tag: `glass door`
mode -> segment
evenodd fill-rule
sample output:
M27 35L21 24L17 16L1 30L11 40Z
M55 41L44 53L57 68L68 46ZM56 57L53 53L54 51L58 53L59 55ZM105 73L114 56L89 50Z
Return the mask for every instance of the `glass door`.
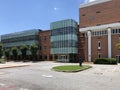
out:
M61 55L60 59L64 62L67 62L68 60L68 56L66 55Z
M120 63L120 55L117 55L116 58L117 62Z

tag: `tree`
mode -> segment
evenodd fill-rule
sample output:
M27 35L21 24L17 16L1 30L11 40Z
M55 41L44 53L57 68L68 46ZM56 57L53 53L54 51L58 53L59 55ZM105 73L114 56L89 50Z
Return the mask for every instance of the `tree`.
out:
M120 43L117 43L116 46L119 50L120 48Z
M10 49L7 49L3 52L5 52L5 55L7 59L9 59L10 53Z
M34 60L38 58L35 57L37 57L37 53L38 47L37 45L30 45L30 49L32 56L33 59L34 57Z
M13 47L12 49L12 53L15 61L17 59L18 51L17 47Z
M28 51L28 49L26 45L21 45L20 48L20 50L22 54L22 58L25 59L26 59L27 49Z
M0 59L2 57L3 53L2 48L2 44L0 44Z

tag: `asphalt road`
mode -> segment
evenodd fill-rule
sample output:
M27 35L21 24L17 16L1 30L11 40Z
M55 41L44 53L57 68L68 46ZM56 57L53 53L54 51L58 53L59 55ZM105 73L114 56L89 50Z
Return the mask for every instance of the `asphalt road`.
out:
M63 65L66 63L62 63L44 62L40 62L38 63L34 63L33 65L25 67L10 68L4 69L0 69L0 90L120 90L120 65L93 65L92 64L93 68L80 72L74 73L56 72L51 70L52 67L55 66L59 65Z

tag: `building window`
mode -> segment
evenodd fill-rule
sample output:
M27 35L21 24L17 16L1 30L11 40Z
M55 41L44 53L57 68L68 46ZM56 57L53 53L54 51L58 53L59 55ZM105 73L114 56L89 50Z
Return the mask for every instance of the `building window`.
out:
M92 36L94 36L94 32L92 32Z
M42 50L41 46L39 46L39 50Z
M113 28L112 33L115 34L115 30Z
M42 59L42 55L40 55L40 59Z
M58 59L58 57L59 56L55 55L55 59Z
M97 36L99 36L99 30L97 33Z
M52 60L53 59L51 54L50 56L50 60Z
M107 35L107 30L105 30L105 35Z
M92 32L92 36L98 36L107 35L107 31L105 30L103 31L96 31Z
M87 37L87 32L85 32L85 37Z
M98 58L101 58L101 54L99 52L98 54Z
M96 32L94 32L94 36L96 36Z
M83 33L82 36L85 37L85 33Z
M101 47L101 43L102 42L98 41L98 47Z
M117 28L115 31L116 35L117 33Z
M101 37L103 35L101 30L100 33Z
M47 46L44 46L44 50L48 49L47 48Z
M102 24L98 24L95 26L100 26Z
M119 34L120 33L120 29L113 29L112 32L112 34Z
M101 49L101 41L98 41L98 49Z
M47 37L45 35L44 38L45 42L47 39Z
M100 11L96 11L96 13L102 13Z
M47 59L47 55L44 55L44 59Z
M41 35L39 38L39 41L41 41Z
M82 16L86 16L84 13Z

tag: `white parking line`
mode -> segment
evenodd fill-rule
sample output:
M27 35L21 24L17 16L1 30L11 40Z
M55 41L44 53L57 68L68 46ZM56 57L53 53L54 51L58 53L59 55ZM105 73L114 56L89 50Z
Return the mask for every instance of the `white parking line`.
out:
M25 88L21 88L18 90L29 90L31 89Z
M113 72L120 72L120 68L117 67L113 69Z
M5 84L1 83L0 84L1 87L5 86Z
M113 72L115 72L117 70L116 66L112 71Z
M42 75L43 77L52 78L54 76L50 75Z

